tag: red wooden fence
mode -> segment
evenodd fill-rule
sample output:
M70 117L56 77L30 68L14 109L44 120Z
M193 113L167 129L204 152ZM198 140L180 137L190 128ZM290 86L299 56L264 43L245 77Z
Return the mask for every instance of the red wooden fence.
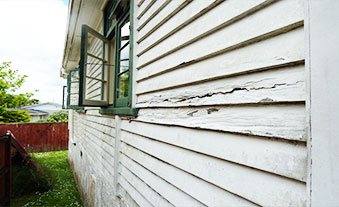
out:
M7 130L11 131L21 145L29 152L44 152L62 150L68 150L68 123L28 123L26 124L0 124L0 134L6 134Z
M10 186L11 166L11 140L9 136L5 136L3 133L4 136L0 136L0 206L9 206L10 204Z

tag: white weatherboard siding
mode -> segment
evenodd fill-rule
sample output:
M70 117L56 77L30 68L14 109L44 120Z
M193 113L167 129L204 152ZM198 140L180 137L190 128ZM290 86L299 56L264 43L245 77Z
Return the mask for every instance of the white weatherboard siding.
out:
M96 108L90 108L84 113L72 112L70 128L71 139L70 148L70 159L87 202L86 205L105 206L258 206L291 207L306 206L307 158L306 116L305 105L306 96L304 30L304 9L303 0L266 1L262 0L192 0L139 0L134 4L134 83L133 88L135 107L139 108L138 117L127 117L101 116Z

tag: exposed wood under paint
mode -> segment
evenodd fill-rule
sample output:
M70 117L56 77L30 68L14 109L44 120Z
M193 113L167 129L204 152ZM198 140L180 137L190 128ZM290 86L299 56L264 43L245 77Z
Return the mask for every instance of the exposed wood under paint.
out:
M221 79L173 89L139 95L137 99L136 107L140 108L157 107L178 107L191 106L214 105L231 104L266 103L289 102L305 101L305 80L304 65L271 70Z
M305 112L303 104L295 105L285 105L260 105L238 106L217 106L205 107L183 108L172 108L168 109L164 108L154 109L152 108L140 110L136 120L150 123L181 126L192 128L197 128L253 135L281 138L291 140L306 141L305 130Z

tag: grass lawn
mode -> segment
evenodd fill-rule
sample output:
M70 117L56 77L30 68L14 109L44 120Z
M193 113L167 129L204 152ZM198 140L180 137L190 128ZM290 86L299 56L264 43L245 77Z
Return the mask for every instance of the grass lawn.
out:
M11 200L11 207L29 207L42 206L46 207L53 206L59 207L70 206L82 206L79 194L77 190L75 181L67 160L68 152L66 151L56 151L58 152L36 153L30 154L35 162L42 167L42 173L33 173L33 177L36 177L34 182L24 178L26 175L22 175L19 173L32 171L26 167L19 170L13 165L13 194L17 194L17 196ZM22 186L26 185L35 191L28 195L23 195L19 188L28 188ZM14 186L20 186L18 188Z

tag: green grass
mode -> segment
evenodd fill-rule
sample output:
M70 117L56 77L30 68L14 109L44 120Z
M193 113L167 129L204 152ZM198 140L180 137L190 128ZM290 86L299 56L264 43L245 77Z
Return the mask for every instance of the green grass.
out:
M39 189L34 192L28 195L23 195L23 197L21 192L20 194L22 196L11 199L11 203L12 207L29 207L42 206L46 207L53 206L57 207L62 206L62 207L67 206L82 206L79 194L77 190L75 181L67 160L68 152L66 151L56 151L58 152L38 153L32 153L31 155L34 161L40 165L42 169L43 175L33 175L39 180L37 185ZM30 184L26 182L26 184L32 185L32 183ZM14 167L13 170L14 173Z

